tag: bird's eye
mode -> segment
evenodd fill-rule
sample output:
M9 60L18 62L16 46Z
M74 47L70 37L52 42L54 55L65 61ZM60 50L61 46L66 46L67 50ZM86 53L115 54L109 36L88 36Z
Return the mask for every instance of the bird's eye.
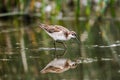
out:
M76 36L76 34L72 34L72 36Z

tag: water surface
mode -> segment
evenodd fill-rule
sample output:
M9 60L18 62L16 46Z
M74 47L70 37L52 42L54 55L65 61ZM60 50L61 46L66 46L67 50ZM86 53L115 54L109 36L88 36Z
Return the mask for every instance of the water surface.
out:
M18 24L14 25L12 24L6 25L6 22L5 25L1 25L0 36L0 79L3 80L119 80L120 78L120 44L119 31L112 34L108 31L107 35L112 37L106 37L106 34L107 30L104 29L106 28L100 27L92 27L90 31L84 30L86 31L82 31L80 35L79 34L77 35L81 38L80 40L82 41L80 45L75 39L65 42L67 46L67 49L64 49L63 45L59 44L58 42L56 51L54 48L53 41L44 31L43 31L35 25L30 25ZM50 70L46 72L40 72L49 64L47 70ZM79 29L78 31L73 28L77 33L79 33ZM114 28L115 32L119 28ZM55 61L53 60L59 60L57 61L53 62ZM51 73L50 71L51 69L52 71Z

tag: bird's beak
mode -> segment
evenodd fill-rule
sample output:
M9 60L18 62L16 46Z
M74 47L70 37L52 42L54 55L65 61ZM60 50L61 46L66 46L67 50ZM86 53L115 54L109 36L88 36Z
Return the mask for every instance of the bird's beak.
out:
M80 44L80 41L77 35L76 34L76 39L79 44Z

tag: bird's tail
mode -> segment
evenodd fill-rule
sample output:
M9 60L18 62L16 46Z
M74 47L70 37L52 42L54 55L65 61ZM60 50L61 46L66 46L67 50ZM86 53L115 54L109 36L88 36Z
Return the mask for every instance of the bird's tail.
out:
M39 26L40 28L44 29L48 26L45 24L44 24L40 23Z

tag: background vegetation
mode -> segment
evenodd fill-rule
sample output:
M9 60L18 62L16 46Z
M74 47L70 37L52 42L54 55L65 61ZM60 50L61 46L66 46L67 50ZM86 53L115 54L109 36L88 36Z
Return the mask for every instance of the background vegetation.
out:
M120 78L119 74L120 72L120 62L119 64L120 51L120 0L0 0L0 74L1 80L4 79L12 80L15 79L21 79L28 80L32 79L35 80L37 79L44 80L48 79L49 80L63 79L62 75L66 77L65 78L70 80L69 77L72 79L77 80L84 79L97 80L95 79L102 80L111 80L109 79L119 80ZM76 45L74 40L70 41L67 42L67 46L69 47L67 53L69 54L65 55L65 57L69 57L71 59L77 58L77 59L81 57L86 58L90 57L91 58L100 60L104 58L106 59L106 57L112 59L113 61L107 63L105 62L99 61L96 63L85 66L84 64L79 66L76 71L73 71L73 74L70 72L67 74L56 75L54 78L52 74L45 75L40 75L39 72L43 67L46 64L51 60L53 56L50 54L54 54L54 50L52 51L47 51L49 50L44 47L53 47L52 42L54 42L50 38L44 31L39 28L39 23L50 24L54 24L61 25L71 30L72 30L76 31L80 41L81 41L81 45ZM62 52L58 50L57 54L65 52L63 50ZM74 75L74 77L70 77L69 75ZM57 45L58 47L62 47L63 46ZM83 75L80 78L79 75ZM45 50L46 51L42 51L40 50Z

